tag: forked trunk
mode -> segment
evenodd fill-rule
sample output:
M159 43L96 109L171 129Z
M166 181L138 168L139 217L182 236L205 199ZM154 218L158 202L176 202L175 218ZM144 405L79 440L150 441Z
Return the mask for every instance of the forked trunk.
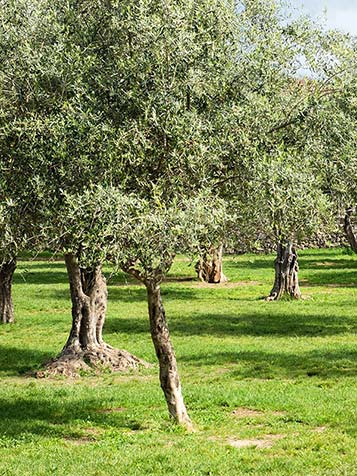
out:
M352 208L350 208L346 210L346 212L344 222L344 230L347 238L353 251L357 254L357 238L355 233L354 232L351 220L351 218L355 210Z
M192 425L185 406L182 394L176 359L173 347L171 341L161 297L160 286L151 282L146 282L150 323L151 336L153 341L157 357L159 361L161 387L164 393L170 415L178 423L191 430Z
M65 259L69 280L72 305L72 327L66 344L59 357L49 362L44 372L39 372L37 376L46 376L50 374L62 374L68 376L76 376L81 370L88 371L92 367L102 367L109 368L114 371L121 371L131 368L136 368L141 364L145 365L145 363L126 351L115 349L103 342L102 331L105 319L107 304L107 285L100 266L96 266L91 269L80 268L76 256L72 254L66 254Z
M275 280L273 288L267 299L269 301L278 300L285 295L287 295L295 299L301 298L301 293L298 280L298 273L299 269L296 250L292 244L289 242L285 245L278 243L277 248L277 256L275 262Z
M196 265L196 270L199 279L203 282L212 283L216 284L225 282L229 281L223 272L223 245L221 245L217 248L212 248L205 253L200 258L200 259Z
M12 285L13 277L16 267L16 258L15 258L3 263L0 267L0 322L4 324L14 322L14 310L12 298Z

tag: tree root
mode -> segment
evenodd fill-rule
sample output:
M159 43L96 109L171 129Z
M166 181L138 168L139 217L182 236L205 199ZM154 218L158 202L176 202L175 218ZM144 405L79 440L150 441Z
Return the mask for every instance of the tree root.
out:
M46 364L44 369L35 373L36 378L43 378L56 376L73 377L77 377L84 373L100 372L102 370L109 370L113 372L124 372L133 369L137 369L141 366L147 369L151 365L126 351L113 348L106 344L102 344L90 349L77 351L72 348L64 348L61 354L56 358L52 359Z

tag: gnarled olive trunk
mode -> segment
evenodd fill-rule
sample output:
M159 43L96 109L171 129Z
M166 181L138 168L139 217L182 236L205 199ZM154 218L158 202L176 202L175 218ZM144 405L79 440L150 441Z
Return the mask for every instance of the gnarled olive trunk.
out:
M160 381L161 387L164 393L170 415L178 423L190 429L192 425L185 406L182 393L175 354L171 341L161 297L160 288L159 284L146 281L145 283L147 290L151 335L159 363L160 371Z
M16 258L15 258L3 263L0 267L0 322L4 324L14 322L14 310L12 298L12 285L13 277L16 267Z
M212 248L203 254L200 258L196 265L196 270L199 279L203 282L218 284L219 283L227 282L227 278L223 272L223 245L221 245L217 248Z
M48 363L44 372L39 372L37 376L46 376L52 374L60 374L68 376L75 376L82 370L88 370L92 367L105 367L115 371L121 371L131 368L137 368L139 364L145 365L144 362L126 351L115 349L103 342L102 333L107 307L107 285L100 266L96 266L91 269L84 269L79 266L76 256L72 254L66 254L65 259L70 287L70 292L72 304L72 326L67 342L58 358Z
M299 299L301 296L298 279L298 273L299 269L296 251L292 243L288 242L284 245L283 243L278 243L277 248L277 256L275 262L275 282L270 294L266 299L270 301L275 300L279 300L282 296L287 295L295 299Z
M353 251L357 254L357 238L355 233L354 232L352 224L351 219L352 216L355 211L352 207L346 210L346 212L344 222L344 230L347 238Z

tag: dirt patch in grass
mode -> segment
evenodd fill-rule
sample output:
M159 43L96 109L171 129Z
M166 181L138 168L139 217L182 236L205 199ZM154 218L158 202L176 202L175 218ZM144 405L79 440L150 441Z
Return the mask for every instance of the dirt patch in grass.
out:
M275 416L285 416L286 414L286 412L284 411L273 411L269 413Z
M261 285L262 283L258 281L236 281L238 282L233 282L217 283L217 284L201 282L195 282L194 285L195 287L204 288L234 288L246 286L254 286Z
M77 437L75 436L63 436L65 441L78 446L87 444L92 443L96 441L96 437L101 435L103 432L103 430L97 428L91 427L86 427L88 428L83 428L83 435Z
M87 435L84 436L91 435L97 436L103 433L103 431L97 428L91 427L87 427L89 428L85 428L84 431Z
M198 278L196 278L189 275L187 276L169 276L165 277L164 282L178 282L176 283L183 282L191 282L196 280Z
M229 438L227 441L230 446L237 448L245 448L249 447L262 448L270 448L273 446L274 442L282 439L286 437L286 435L280 434L269 434L265 435L258 439L241 439Z
M282 411L277 411L265 412L253 409L242 407L236 409L231 413L237 418L251 418L265 416L267 415L282 416L286 415L286 413Z
M64 437L64 439L65 441L74 445L79 446L89 444L95 442L95 440L93 437L87 436L83 436L81 437L76 438L74 437Z
M257 417L264 416L264 412L252 409L241 407L243 408L238 408L233 411L232 413L236 418L240 418Z
M316 266L329 267L335 266L339 263L333 262L316 262L312 263L312 265Z
M314 428L312 431L316 433L322 433L326 431L327 427L325 426L321 426Z
M329 288L352 288L357 286L357 283L353 282L349 282L351 283L327 283L325 286Z

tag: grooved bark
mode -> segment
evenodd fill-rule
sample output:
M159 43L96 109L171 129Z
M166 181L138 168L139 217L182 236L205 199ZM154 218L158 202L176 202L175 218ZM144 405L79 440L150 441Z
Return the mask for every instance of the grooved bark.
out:
M3 263L0 267L0 322L4 324L14 322L14 310L12 298L12 283L13 277L16 267L16 258L15 258Z
M66 254L65 259L70 287L70 292L72 304L72 325L69 337L59 357L49 362L44 371L36 373L40 377L57 374L69 376L76 376L81 370L88 371L92 367L105 367L115 371L121 371L147 364L131 354L123 350L118 350L103 342L102 333L107 305L107 285L100 266L96 266L92 269L86 269L80 268L76 256L72 254Z
M277 256L275 262L275 279L273 288L270 294L267 298L267 301L278 300L285 295L287 295L295 299L301 298L301 293L298 280L298 273L299 269L296 250L292 244L289 242L285 245L278 242L277 249Z
M346 210L346 212L344 222L344 230L347 238L353 251L357 254L357 238L354 232L352 224L351 219L352 216L355 211L352 207Z
M204 253L196 265L196 270L199 279L203 282L211 283L216 284L225 282L229 281L223 272L223 245L221 245L217 248L212 248Z
M160 372L160 384L165 396L170 416L178 423L191 430L192 425L185 406L182 394L181 386L176 359L168 328L160 291L160 286L151 282L145 282L147 290L150 325L151 336L159 362Z

